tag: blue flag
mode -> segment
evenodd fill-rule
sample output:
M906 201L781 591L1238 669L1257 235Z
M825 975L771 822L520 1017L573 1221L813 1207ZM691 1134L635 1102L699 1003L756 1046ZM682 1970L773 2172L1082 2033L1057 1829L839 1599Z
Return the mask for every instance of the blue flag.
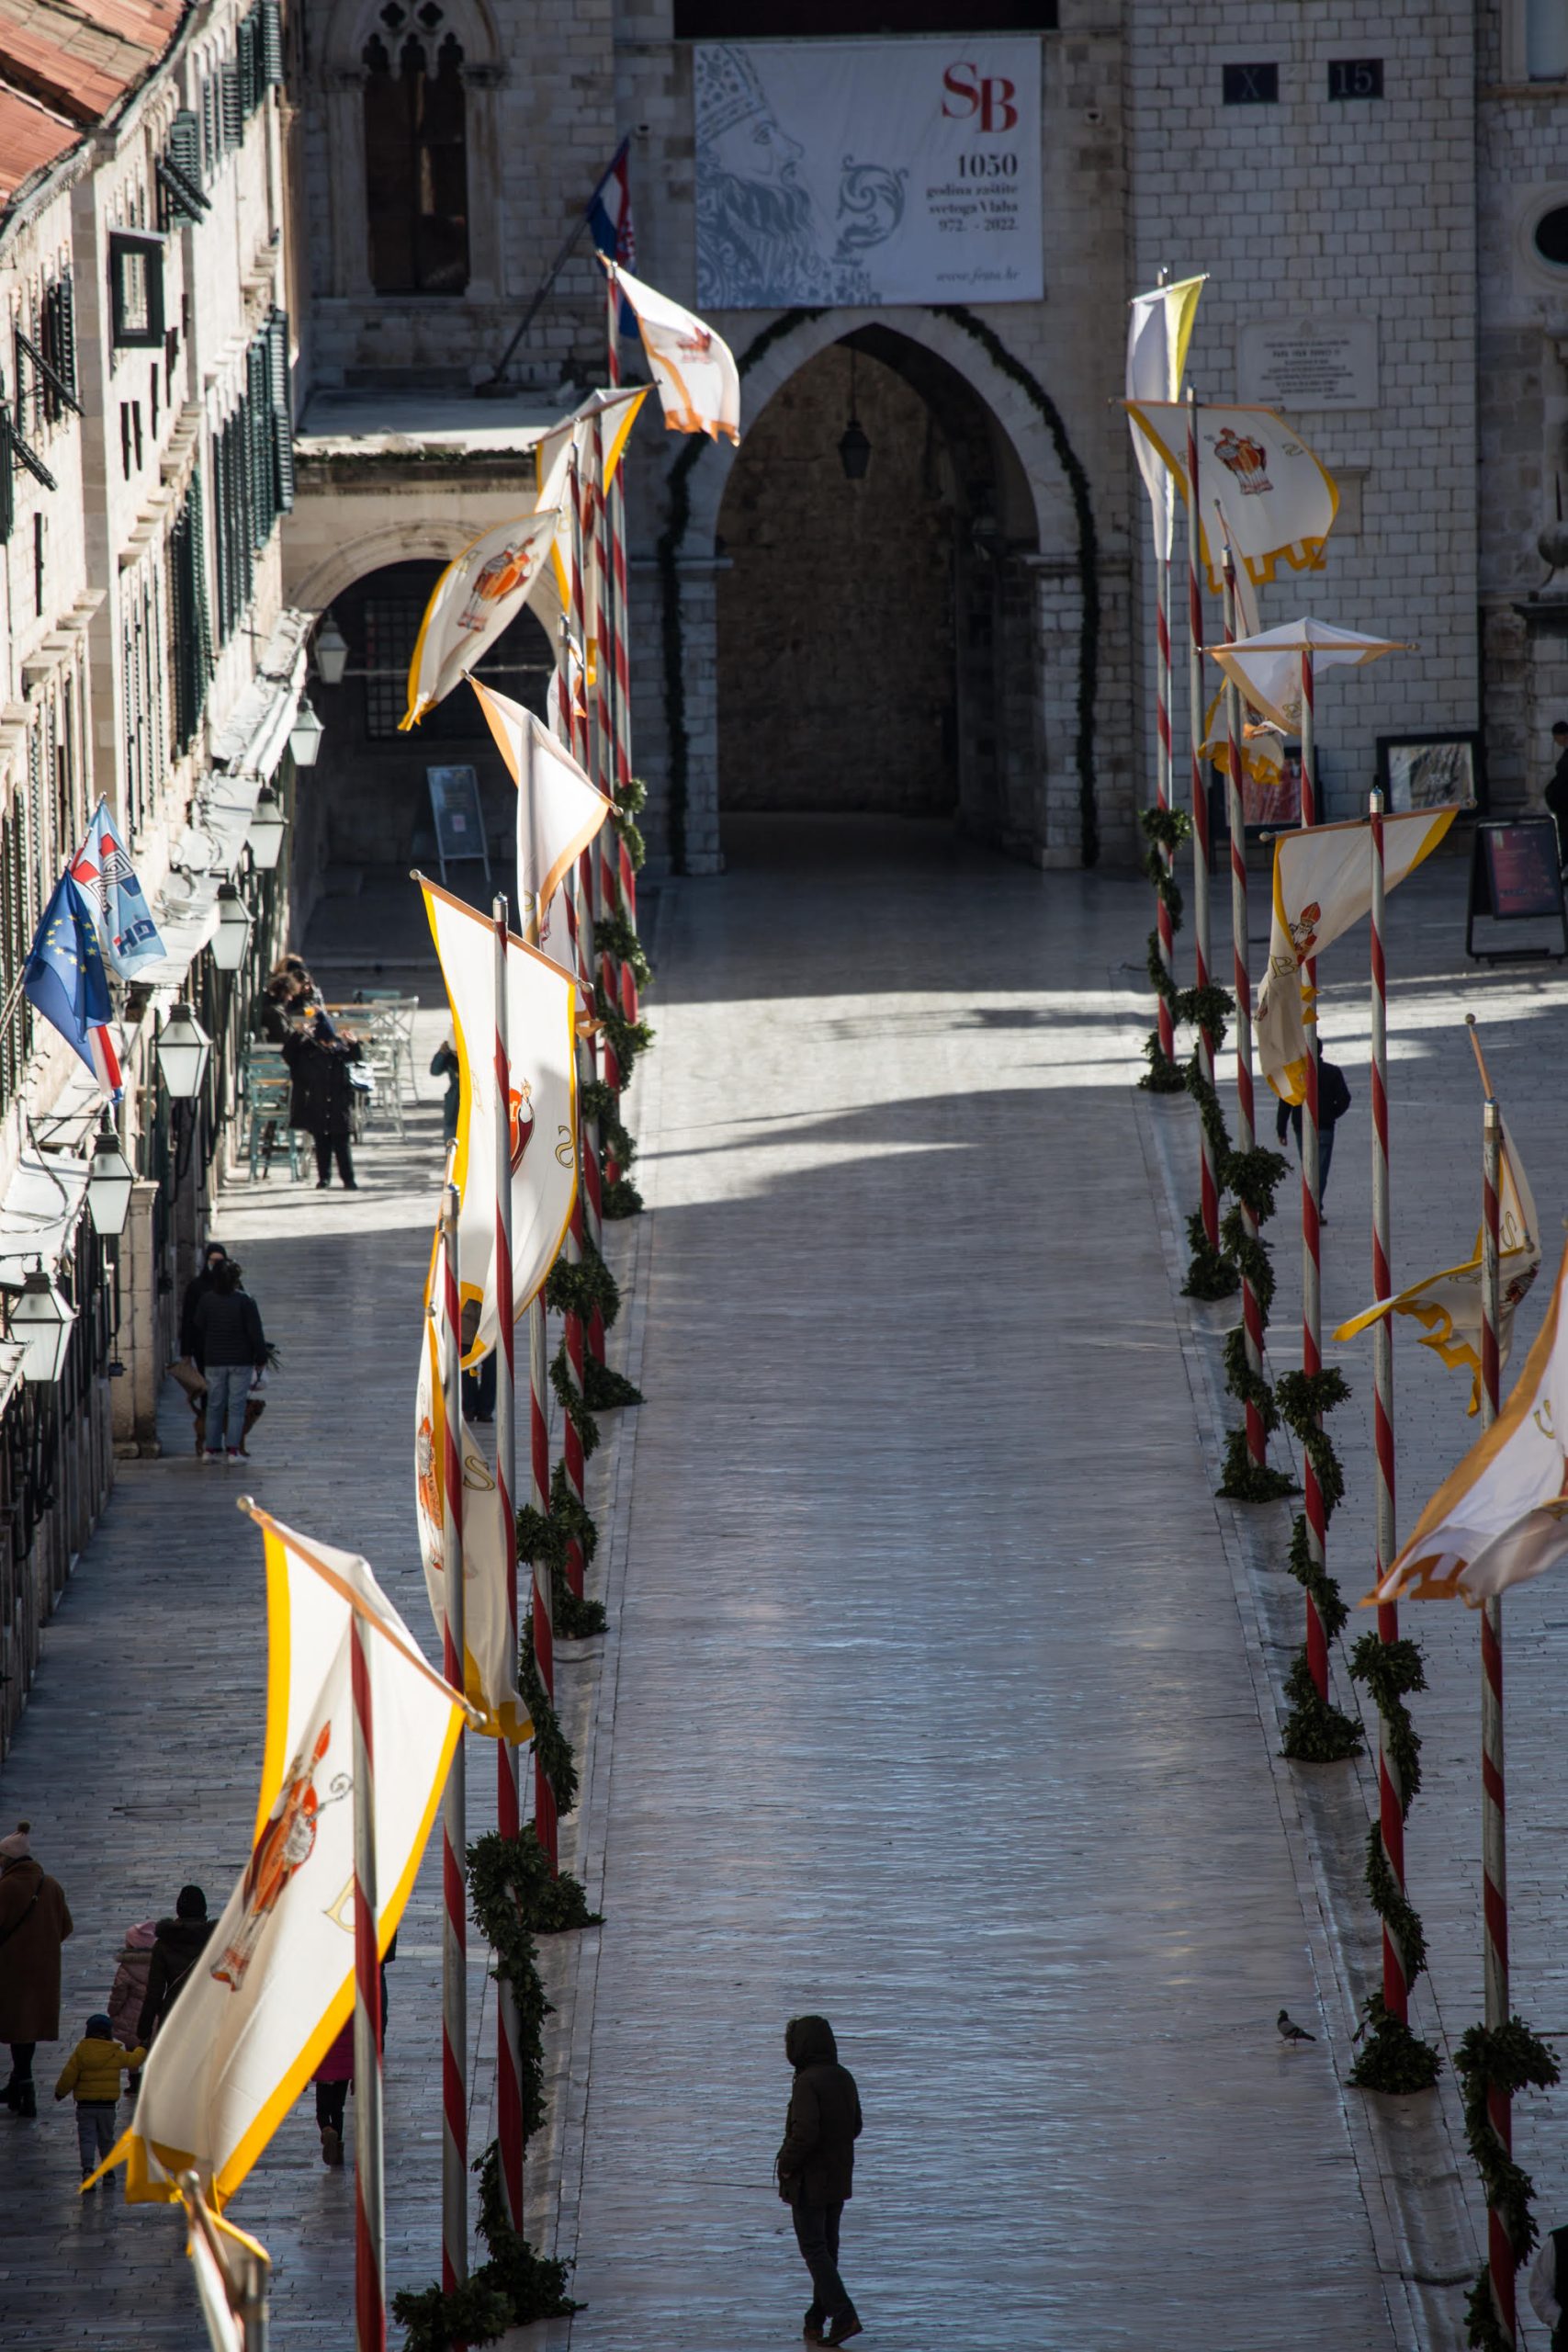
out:
M106 801L101 797L71 872L96 914L101 944L113 969L126 982L134 979L141 965L164 961L166 950L152 917L127 849L118 836Z
M119 1098L121 1075L108 1025L113 1012L92 908L70 873L62 876L41 916L24 970L23 991L39 1013L67 1039L111 1100Z

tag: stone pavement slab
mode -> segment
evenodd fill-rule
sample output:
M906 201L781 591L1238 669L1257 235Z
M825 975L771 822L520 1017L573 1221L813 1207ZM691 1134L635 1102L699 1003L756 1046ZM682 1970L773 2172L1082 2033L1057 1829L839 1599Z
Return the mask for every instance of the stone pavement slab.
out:
M1330 2056L1279 2044L1274 2010L1316 2011L1309 1947L1187 1385L1130 1089L1138 1065L1106 967L1140 958L1147 896L1118 877L1036 875L957 846L942 829L780 821L728 827L727 878L672 891L655 1002L663 1113L638 1168L654 1209L618 1682L581 2197L575 2352L687 2346L748 2352L797 2335L805 2279L769 2176L787 2096L783 2022L806 2008L831 2016L867 2113L843 2261L871 2345L1000 2346L1369 2347L1394 2340Z

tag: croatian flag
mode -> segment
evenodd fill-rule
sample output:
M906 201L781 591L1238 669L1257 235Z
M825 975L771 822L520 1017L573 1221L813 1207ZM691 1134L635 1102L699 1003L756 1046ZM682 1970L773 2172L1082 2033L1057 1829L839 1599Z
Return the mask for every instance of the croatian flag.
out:
M107 981L92 908L77 882L69 872L62 877L41 916L24 970L23 991L40 1014L55 1027L79 1055L109 1101L118 1102L122 1092L121 1073L109 1024L112 1014Z
M103 949L112 968L122 980L132 981L141 965L164 960L166 952L124 843L120 840L105 799L101 798L70 872L93 911Z
M624 140L589 201L586 216L598 251L622 267L635 271L636 249L629 186L629 139ZM619 314L619 334L635 339L637 333L636 316L623 298Z

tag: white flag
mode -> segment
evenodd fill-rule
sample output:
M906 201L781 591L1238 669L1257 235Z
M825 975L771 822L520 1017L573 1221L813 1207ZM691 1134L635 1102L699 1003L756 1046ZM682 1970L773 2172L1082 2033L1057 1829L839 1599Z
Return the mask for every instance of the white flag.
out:
M502 1525L496 1478L465 1420L460 1423L462 1540L464 1572L464 1683L466 1696L482 1718L477 1728L516 1744L530 1736L532 1726L517 1689L517 1645L508 1586L507 1532ZM415 1410L416 1518L428 1595L439 1641L446 1642L446 1566L453 1553L455 1518L450 1507L452 1454L442 1377L443 1336L449 1310L445 1250L438 1231L428 1282Z
M716 440L721 433L739 444L740 402L739 372L728 345L700 319L601 255L602 264L637 321L644 351L661 401L667 429L686 433L706 433Z
M1565 1248L1547 1318L1502 1413L1428 1502L1413 1533L1368 1601L1460 1597L1472 1605L1538 1576L1568 1557L1568 1314L1563 1307L1568 1253Z
M1204 277L1197 277L1135 297L1130 304L1124 392L1129 400L1169 403L1179 401L1188 349ZM1150 501L1156 558L1168 560L1171 552L1175 492L1169 470L1145 436L1130 419L1134 452Z
M352 1619L356 1611L376 1629L369 1651L375 1771L373 1816L381 1951L394 1934L413 1884L463 1720L462 1703L427 1664L364 1558L307 1539L255 1510L264 1533L268 1604L268 1680L265 1750L252 1854L147 2061L131 2123L106 2162L126 2164L129 2201L175 2201L179 2174L195 2169L218 2207L237 2191L348 2018L354 2005L354 1911Z
M1314 678L1338 666L1360 666L1404 646L1304 616L1299 620L1206 649L1254 709L1288 733L1299 731L1302 717L1301 667L1303 651L1312 652Z
M1251 407L1203 405L1197 408L1199 532L1213 593L1224 591L1222 523L1240 569L1258 586L1272 580L1280 560L1296 570L1319 568L1339 502L1334 479L1289 421L1271 410ZM1128 401L1128 413L1168 469L1184 503L1189 495L1187 458L1188 410L1184 404Z
M576 983L549 956L509 933L507 955L514 1317L521 1317L543 1283L567 1236L577 1184ZM459 1107L455 1172L460 1193L459 1267L463 1302L481 1301L479 1329L465 1361L477 1363L494 1346L500 1327L490 1280L494 1251L496 1136L494 936L492 922L426 880L421 884L450 1003L459 1066Z
M1308 995L1303 967L1371 911L1372 887L1371 826L1364 820L1287 831L1275 840L1269 962L1256 998L1255 1037L1261 1074L1277 1095L1292 1105L1304 1100L1306 1077ZM1383 819L1384 889L1391 891L1438 844L1457 812L1452 808L1390 815Z
M536 913L542 917L564 877L612 812L613 804L595 786L570 753L525 707L470 679L517 790L517 872L519 891L534 900Z
M407 710L399 729L408 731L471 670L520 612L538 596L547 576L547 563L558 519L556 509L547 508L496 524L468 545L441 573L427 605L410 664Z

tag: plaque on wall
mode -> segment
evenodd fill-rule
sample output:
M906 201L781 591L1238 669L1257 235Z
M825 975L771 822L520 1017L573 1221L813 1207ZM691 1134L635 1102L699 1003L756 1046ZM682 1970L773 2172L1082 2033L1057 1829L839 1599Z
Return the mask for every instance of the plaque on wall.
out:
M1378 320L1321 313L1276 322L1247 321L1237 330L1238 399L1287 411L1374 409L1380 406Z

